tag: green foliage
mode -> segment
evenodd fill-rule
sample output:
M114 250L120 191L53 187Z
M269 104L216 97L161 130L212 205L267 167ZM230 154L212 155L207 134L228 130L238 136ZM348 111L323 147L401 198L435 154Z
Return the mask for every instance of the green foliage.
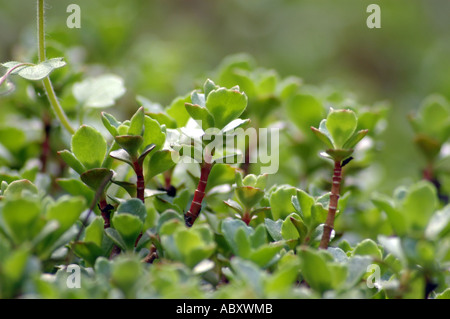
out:
M449 298L450 226L448 141L450 136L450 107L445 93L428 96L410 119L414 134L408 142L416 143L426 160L421 180L419 171L392 182L399 186L390 197L385 175L419 161L389 144L392 131L400 126L389 117L387 103L359 103L351 92L327 85L312 86L296 76L283 77L289 68L270 69L259 66L249 54L227 56L212 73L196 69L195 63L157 39L151 39L151 51L143 39L131 37L120 19L112 19L98 31L84 35L97 45L90 55L102 57L101 64L68 46L70 41L55 33L45 49L48 55L65 57L45 59L39 63L6 62L2 64L0 136L0 298L243 298ZM259 153L265 142L279 152L279 171L274 174L261 174L262 162L250 162L249 154ZM243 128L279 128L279 141L269 142L259 135L255 145L238 139ZM336 222L328 249L318 249L325 227L331 198L338 196ZM335 180L330 178L330 166L316 155L322 155L342 164L342 180L340 194L328 193ZM79 267L81 288L72 290L68 285L69 267ZM19 61L33 61L35 53L24 45L13 49ZM199 212L193 227L186 227L183 216L194 206ZM206 81L179 73L180 64L191 68L191 74L209 74ZM200 57L209 56L209 49L188 43ZM396 166L383 158L386 153L405 162ZM116 9L132 8L134 3L123 2ZM114 45L122 42L130 45L129 50ZM230 147L221 138L238 141ZM247 5L231 6L237 12Z

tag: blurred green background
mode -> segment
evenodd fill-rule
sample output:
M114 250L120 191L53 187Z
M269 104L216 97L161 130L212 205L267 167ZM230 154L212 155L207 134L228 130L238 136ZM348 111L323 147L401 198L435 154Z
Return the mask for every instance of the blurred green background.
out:
M282 77L293 75L303 78L305 83L316 85L328 84L354 93L361 102L371 104L377 101L389 101L391 108L388 127L383 136L384 144L378 159L386 169L384 191L388 191L402 183L407 183L420 177L424 161L412 142L412 132L405 116L419 106L424 97L432 93L439 93L450 99L450 0L399 0L393 1L337 0L216 0L176 0L128 1L112 0L82 1L48 0L46 15L48 45L64 52L70 67L99 72L110 71L124 77L128 95L119 103L119 107L132 109L136 107L134 96L142 95L155 102L166 104L178 95L184 94L198 86L213 72L227 55L242 52L250 53L261 67L277 69ZM17 60L30 60L35 53L36 5L32 0L0 0L0 61ZM381 6L381 29L370 29L366 26L367 6L375 2ZM81 7L81 29L66 28L67 5L75 3ZM54 57L49 49L48 58Z

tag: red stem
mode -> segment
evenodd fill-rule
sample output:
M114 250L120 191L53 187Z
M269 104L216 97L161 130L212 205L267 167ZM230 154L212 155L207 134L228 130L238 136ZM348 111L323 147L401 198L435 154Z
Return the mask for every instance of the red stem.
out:
M323 233L319 248L322 249L327 249L330 241L332 231L334 227L334 222L338 204L338 202L340 195L340 186L342 178L342 169L340 161L335 161L334 171L332 181L332 186L330 198L329 207L327 218L324 226Z
M102 216L104 220L104 227L105 229L110 227L110 214L111 214L109 205L108 205L106 200L103 196L99 201L99 206Z
M145 202L144 192L145 190L145 183L143 171L143 167L136 160L133 164L133 166L134 170L137 177L137 183L136 181L137 190L137 198L141 200L144 204ZM137 247L137 245L142 236L142 231L138 236L135 242L135 247Z
M248 211L247 211L243 214L242 218L242 222L243 220L248 226L251 221L252 217Z
M191 204L189 211L185 213L185 222L187 227L191 227L200 214L202 201L205 195L205 191L207 183L208 177L212 167L212 163L203 162L201 165L201 170L200 179Z
M137 198L141 200L144 204L145 200L144 197L145 183L144 178L142 165L141 167L137 161L133 163L133 167L136 175L137 176L137 180L136 184L137 188Z

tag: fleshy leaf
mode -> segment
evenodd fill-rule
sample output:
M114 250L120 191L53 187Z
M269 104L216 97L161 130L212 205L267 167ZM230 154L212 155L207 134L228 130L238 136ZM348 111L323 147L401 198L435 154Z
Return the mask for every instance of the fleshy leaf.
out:
M96 77L88 78L73 85L73 94L77 100L85 106L95 108L102 108L112 106L115 102L115 100L121 97L126 91L122 78L116 75L110 74L107 74Z
M196 104L185 103L185 108L192 118L200 123L203 130L205 131L209 128L214 127L214 119L210 112L206 108Z
M332 138L334 147L337 149L341 149L344 145L351 137L354 133L356 129L357 125L357 119L356 114L352 111L348 109L341 109L339 110L331 110L327 117L326 126Z
M247 105L247 96L243 93L236 90L230 90L225 88L221 88L216 90L211 91L208 96L206 102L206 107L213 117L215 122L215 126L219 129L221 129L229 123L239 117L244 111Z
M101 134L95 129L89 126L83 125L76 131L72 138L71 144L73 153L80 162L88 169L101 167L104 158L107 151L107 145L105 140Z
M110 180L111 179L113 175L113 171L109 169L103 168L96 168L87 171L80 175L81 180L95 191L101 187L103 182L106 180Z
M86 169L82 163L77 159L73 153L67 150L65 150L57 152L66 163L68 165L73 169L79 174L81 175Z

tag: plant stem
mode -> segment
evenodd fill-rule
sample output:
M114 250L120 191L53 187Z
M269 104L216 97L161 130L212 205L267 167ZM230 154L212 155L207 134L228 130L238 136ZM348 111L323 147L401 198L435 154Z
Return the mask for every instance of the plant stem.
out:
M251 216L249 211L248 211L244 212L244 213L242 217L242 221L244 221L248 226L251 221L252 217L253 216Z
M110 218L112 206L107 203L106 199L103 194L99 201L99 206L101 213L102 216L104 220L104 227L105 229L110 227Z
M332 181L332 186L329 205L328 213L326 221L324 226L323 233L319 248L322 249L327 249L329 244L332 231L334 227L334 222L338 204L338 202L340 195L340 186L342 178L342 169L340 161L335 161L334 170Z
M142 164L141 165L137 160L133 162L133 168L137 177L137 181L136 183L137 189L137 193L136 197L142 201L145 205L145 183ZM141 231L135 242L135 247L137 247L138 243L142 236L142 232Z
M133 168L137 177L137 183L136 181L137 191L137 198L141 200L144 204L145 202L144 194L145 188L145 182L143 172L143 168L136 160L133 164Z
M185 222L187 227L191 227L200 214L202 202L205 195L205 191L209 174L212 168L213 164L205 161L201 165L201 172L200 179L191 204L189 211L185 213Z
M76 132L71 126L69 121L57 98L55 93L51 82L49 76L45 78L44 77L43 82L44 88L48 97L50 104L61 123L72 136ZM44 0L37 0L37 21L38 35L37 39L38 47L38 58L40 64L46 60L45 53L45 43L44 20Z

